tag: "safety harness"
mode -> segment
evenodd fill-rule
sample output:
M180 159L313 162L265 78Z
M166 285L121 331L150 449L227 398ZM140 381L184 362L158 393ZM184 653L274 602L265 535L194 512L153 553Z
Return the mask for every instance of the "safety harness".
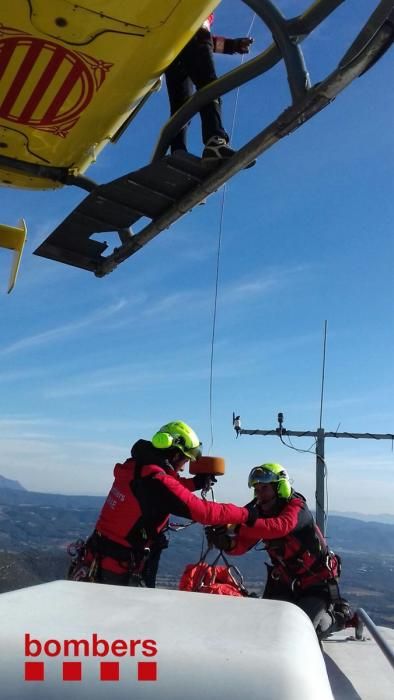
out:
M99 531L95 530L89 538L85 541L80 539L68 546L67 551L72 560L68 574L68 578L72 580L92 582L97 582L100 578L100 571L105 559L109 558L118 564L120 570L112 573L127 573L132 576L135 582L140 581L142 586L142 573L151 551L150 547L146 546L143 550L137 550L125 547L103 536Z
M307 574L291 576L291 568L285 560L280 561L280 557L276 557L277 562L272 569L271 574L271 578L286 584L290 587L293 592L299 591L320 583L338 579L339 571L338 557L335 553L330 551L324 558L317 560L309 566L305 562L301 557L293 560L293 563L307 570Z

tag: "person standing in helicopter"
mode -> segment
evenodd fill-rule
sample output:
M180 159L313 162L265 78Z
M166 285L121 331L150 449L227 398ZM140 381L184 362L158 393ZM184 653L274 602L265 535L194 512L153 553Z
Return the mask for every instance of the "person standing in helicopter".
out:
M207 537L210 544L232 555L241 555L254 547L261 540L272 562L267 565L268 574L262 598L293 602L309 616L320 640L334 631L355 625L355 618L347 601L341 597L338 585L340 573L340 557L330 550L311 513L303 496L292 489L286 470L278 463L265 463L252 469L248 479L248 487L254 489L254 500L246 507L255 509L256 519L253 527L235 526L206 528Z
M217 79L213 56L213 52L228 54L247 54L254 39L247 37L232 39L211 35L211 27L213 20L213 14L211 14L184 48L170 65L165 72L171 115L175 113L193 94L193 85L199 90ZM203 159L216 159L231 157L235 152L229 145L229 137L222 123L221 100L217 98L203 107L200 112L202 128L202 139L205 147L202 155ZM171 153L178 151L187 151L186 136L188 125L185 125L175 137L170 145Z
M167 526L170 514L190 519L205 525L214 523L223 524L230 521L240 524L252 523L255 515L246 507L240 507L230 504L215 503L200 499L192 493L210 486L215 477L204 474L198 474L192 478L181 477L180 473L187 462L196 460L201 454L201 443L192 428L182 421L173 421L163 426L153 436L151 441L139 440L133 445L130 457L123 463L116 464L114 470L114 482L99 516L93 533L75 555L69 574L69 579L118 585L144 585L155 588L156 577L161 551L168 545L164 532Z

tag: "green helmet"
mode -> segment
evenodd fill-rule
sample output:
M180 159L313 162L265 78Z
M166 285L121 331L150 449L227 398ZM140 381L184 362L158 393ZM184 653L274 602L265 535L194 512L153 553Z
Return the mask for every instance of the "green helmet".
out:
M248 484L249 488L253 488L260 483L273 483L277 484L277 493L280 498L288 499L291 495L292 490L286 469L281 465L277 463L266 463L253 468L250 473L248 479Z
M154 447L161 449L167 449L174 447L178 449L193 462L201 456L201 443L198 437L191 427L181 421L173 421L161 427L159 431L153 436L151 441Z

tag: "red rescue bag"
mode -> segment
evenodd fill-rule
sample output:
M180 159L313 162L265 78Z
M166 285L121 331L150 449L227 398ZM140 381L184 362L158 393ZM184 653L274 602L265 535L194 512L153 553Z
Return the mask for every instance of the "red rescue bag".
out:
M209 564L204 561L205 555L201 561L196 564L190 564L186 566L179 583L179 590L223 595L240 596L247 596L248 593L243 584L243 577L237 568L229 564L222 552L213 564ZM220 556L225 560L225 566L216 564Z

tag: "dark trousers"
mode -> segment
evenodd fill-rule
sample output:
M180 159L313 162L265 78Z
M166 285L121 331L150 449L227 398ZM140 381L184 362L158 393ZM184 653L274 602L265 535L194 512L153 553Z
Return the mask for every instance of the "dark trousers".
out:
M312 587L303 591L294 592L286 585L273 579L268 575L264 592L262 598L269 599L281 600L294 603L304 611L312 621L314 627L319 640L323 639L338 629L334 615L332 611L332 605L329 592L327 586L323 583Z
M175 113L187 100L193 94L193 84L198 90L217 79L214 63L212 39L209 31L201 27L165 72L171 115ZM215 99L200 110L202 129L202 138L204 145L212 136L216 135L225 138L228 142L228 136L223 127L221 115L221 99ZM188 125L185 125L171 143L171 151L179 150L187 150L186 141L186 133Z

